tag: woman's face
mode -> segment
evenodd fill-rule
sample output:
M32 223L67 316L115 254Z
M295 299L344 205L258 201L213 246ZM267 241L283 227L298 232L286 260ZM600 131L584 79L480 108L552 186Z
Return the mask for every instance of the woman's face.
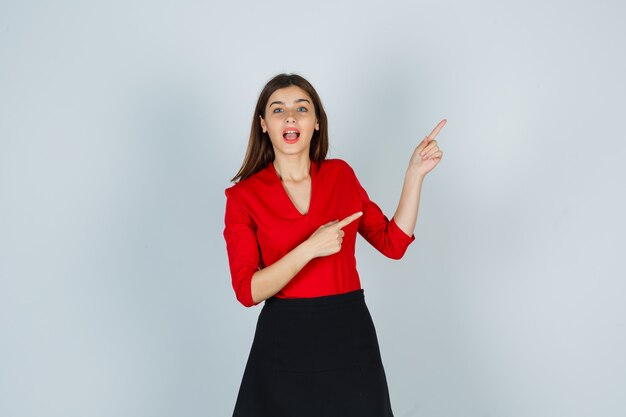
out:
M260 121L263 132L267 132L273 145L275 153L293 154L304 152L309 156L309 149L314 130L319 130L319 124L315 112L313 101L304 90L292 84L291 86L276 90L269 98L265 108L265 119L260 115Z

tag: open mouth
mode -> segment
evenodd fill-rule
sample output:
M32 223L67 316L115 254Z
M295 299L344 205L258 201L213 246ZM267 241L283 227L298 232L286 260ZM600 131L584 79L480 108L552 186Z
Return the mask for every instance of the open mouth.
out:
M283 133L283 138L287 140L295 140L299 138L300 134L299 130L290 128L287 128Z

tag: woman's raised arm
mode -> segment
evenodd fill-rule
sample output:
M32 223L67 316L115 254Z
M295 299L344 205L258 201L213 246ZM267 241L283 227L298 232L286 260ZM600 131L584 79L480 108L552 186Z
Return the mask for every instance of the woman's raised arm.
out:
M406 173L399 203L396 211L393 217L399 228L409 235L413 233L416 223L420 200L420 196L423 182L425 175L433 169L438 164L442 157L443 153L438 147L435 137L447 122L444 118L422 141L415 149L411 157Z

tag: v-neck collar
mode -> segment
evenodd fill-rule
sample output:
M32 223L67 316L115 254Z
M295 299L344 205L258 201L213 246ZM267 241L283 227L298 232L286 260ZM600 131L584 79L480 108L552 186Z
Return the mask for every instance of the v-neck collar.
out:
M273 165L273 161L269 162L265 169L268 173L268 176L280 189L279 193L283 196L286 205L288 205L293 213L299 217L304 218L309 216L314 207L316 187L316 180L318 169L318 163L310 159L310 165L311 187L309 201L309 205L307 213L303 214L299 211L289 196L280 178Z

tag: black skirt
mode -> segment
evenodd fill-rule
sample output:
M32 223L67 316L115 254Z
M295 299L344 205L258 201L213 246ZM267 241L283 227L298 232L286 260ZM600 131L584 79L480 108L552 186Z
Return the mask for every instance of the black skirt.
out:
M233 417L393 417L387 383L374 325L365 301L363 288L346 293L319 297L284 299L273 297L266 300L259 315L254 337L234 408Z

